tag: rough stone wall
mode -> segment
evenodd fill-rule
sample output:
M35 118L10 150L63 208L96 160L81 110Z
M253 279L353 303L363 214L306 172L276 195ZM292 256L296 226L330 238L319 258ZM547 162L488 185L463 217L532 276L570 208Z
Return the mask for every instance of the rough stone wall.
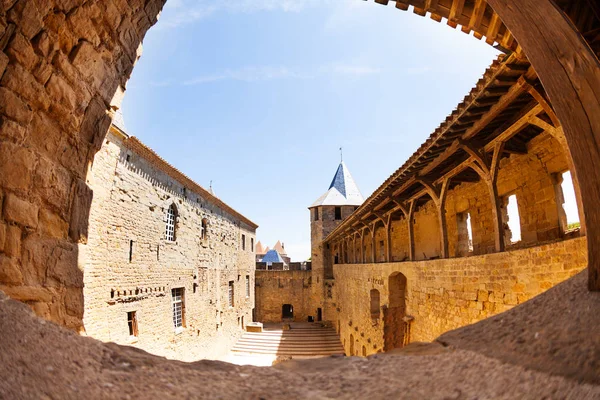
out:
M438 211L433 201L430 201L416 211L415 211L413 227L415 240L415 256L416 260L421 260L434 258L441 256L441 247L439 221Z
M306 322L309 316L315 317L315 313L311 306L310 298L311 296L311 271L289 270L291 271L256 271L256 286L255 290L256 296L255 317L258 322L282 322L282 306L290 303L293 307L293 313L294 321L301 321Z
M522 241L508 247L521 247L559 238L561 236L557 202L552 174L565 172L568 168L568 161L565 155L565 150L560 143L549 134L543 133L530 140L527 147L528 153L523 155L515 154L501 160L497 184L499 196L506 197L512 194L516 194L519 211ZM459 229L456 216L461 213L470 213L473 235L473 254L487 254L495 251L493 221L488 189L483 181L475 183L463 183L449 192L446 204L446 213L448 232L449 254L453 257L459 255L458 246Z
M370 309L370 289L377 289L380 293L382 312L389 306L389 277L396 271L407 277L406 314L414 317L411 327L411 341L431 341L443 333L480 320L509 309L524 302L581 271L587 266L586 238L577 238L533 247L506 252L454 259L444 259L414 262L403 262L334 266L335 283L333 297L339 308L334 325L340 327L340 336L347 352L351 351L349 341L351 333L355 341L354 350L367 347L367 355L382 351L384 344L383 335L384 329L383 312L378 320L374 321Z
M6 0L0 8L0 178L0 199L2 206L0 221L0 288L14 298L28 303L37 314L74 329L81 329L83 313L83 274L77 263L79 256L78 244L86 242L88 214L92 193L85 181L88 164L101 145L110 123L109 108L118 106L128 79L141 51L139 46L145 33L155 22L164 2L160 0L108 0L102 1Z
M242 316L245 323L252 321L255 256L249 245L251 238L255 238L255 231L195 192L183 189L183 185L170 177L152 161L128 148L124 137L112 128L96 157L88 175L88 183L94 192L90 215L88 244L82 247L81 262L84 272L84 295L85 303L84 326L87 334L101 340L133 345L158 355L187 360L223 355L242 332ZM184 288L184 330L174 328L171 292L172 288ZM175 241L165 240L166 212L173 203L177 209ZM130 337L127 316L128 311L136 311L139 336ZM228 305L228 281L234 281L234 308ZM203 218L208 224L206 239L201 238ZM246 235L246 249L242 251L241 234ZM249 280L250 294L246 297L246 276Z
M499 195L504 196L516 193L521 223L522 244L528 244L555 239L561 236L558 212L552 174L568 170L568 161L565 155L566 149L562 147L560 143L549 134L542 134L531 140L528 145L528 155L514 155L509 159L502 160L500 167L497 186Z
M403 261L409 258L410 254L408 232L408 224L406 219L403 217L399 219L393 219L391 223L391 228L390 232L391 240L391 251L392 261Z

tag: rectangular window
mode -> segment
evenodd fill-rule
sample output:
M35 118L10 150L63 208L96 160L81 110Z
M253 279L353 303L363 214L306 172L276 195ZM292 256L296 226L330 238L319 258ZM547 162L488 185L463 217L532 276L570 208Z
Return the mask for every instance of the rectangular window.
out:
M234 281L229 281L228 292L228 303L230 307L233 307L234 305Z
M184 320L183 322L184 314L184 288L173 288L172 291L173 320L174 328L180 328L184 326Z
M251 252L254 252L254 238L252 238L250 239L251 247Z
M513 194L504 199L503 203L502 212L505 230L505 240L507 244L513 244L521 241L521 232L520 219L517 199L516 195Z
M248 275L246 275L246 282L245 280L246 286L246 297L250 297L250 276Z
M466 256L474 250L472 236L472 232L470 212L458 213L456 217L457 224L458 238L456 252L456 256Z
M335 207L335 220L340 220L342 219L341 208L342 207Z
M564 211L566 219L566 225L564 231L570 231L581 227L579 216L575 192L575 191L570 171L566 171L562 176L561 188L562 194L562 207Z
M320 209L316 208L314 210L314 221L318 221L319 219L319 210Z
M246 238L245 234L242 234L242 250L245 250L246 248Z
M138 335L138 329L136 311L130 311L132 312L127 312L127 318L129 331L129 335L132 336L137 337Z

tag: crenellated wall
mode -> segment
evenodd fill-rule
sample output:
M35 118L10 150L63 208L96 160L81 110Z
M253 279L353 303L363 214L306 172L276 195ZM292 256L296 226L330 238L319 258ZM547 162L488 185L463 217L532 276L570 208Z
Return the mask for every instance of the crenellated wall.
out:
M452 259L431 260L427 261L334 265L335 285L333 291L333 302L336 306L337 314L332 320L339 332L347 354L350 354L350 334L354 340L354 355L361 355L362 345L366 347L368 355L383 351L386 315L390 309L390 278L397 272L406 278L405 302L406 308L405 315L415 318L410 324L410 342L431 341L443 333L478 321L509 309L528 300L586 268L587 264L586 238L576 238L513 251ZM373 318L370 292L373 288L379 291L381 312L377 319ZM403 320L397 316L396 322ZM401 324L394 329L403 328Z

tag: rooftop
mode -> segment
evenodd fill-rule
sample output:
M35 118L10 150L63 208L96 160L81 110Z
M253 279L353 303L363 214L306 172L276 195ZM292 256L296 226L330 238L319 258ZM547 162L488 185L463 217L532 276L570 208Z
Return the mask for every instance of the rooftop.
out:
M326 205L333 205L338 206L349 205L358 206L363 203L364 199L358 187L348 169L345 163L342 160L339 165L328 190L313 203L309 208Z

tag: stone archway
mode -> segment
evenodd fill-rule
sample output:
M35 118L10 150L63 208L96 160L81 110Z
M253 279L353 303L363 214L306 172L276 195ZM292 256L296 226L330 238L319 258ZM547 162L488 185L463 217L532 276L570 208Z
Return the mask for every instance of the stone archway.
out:
M29 303L37 314L74 329L82 329L83 305L83 277L77 261L85 255L88 213L93 194L86 182L86 173L94 155L102 144L110 123L113 111L119 107L126 83L141 52L141 40L154 23L166 0L114 0L85 2L50 0L7 0L0 11L0 199L2 206L0 234L14 246L3 245L0 254L0 288L12 297ZM587 172L579 178L588 236L589 289L600 290L600 211L595 205L600 201L600 173L597 168L586 168L600 164L600 72L597 58L563 12L550 0L487 0L508 29L505 39L514 36L536 70L563 127L576 170ZM437 20L454 11L458 0L434 1L407 0L395 2L399 9L408 9L408 5L416 5L415 12L422 15L431 11ZM487 2L478 1L475 8L454 16L451 25L462 25L466 31L474 30L479 37L487 35L479 29ZM375 0L386 5L389 0ZM464 23L465 12L471 16Z
M405 342L405 323L404 318L406 315L406 290L407 280L405 276L398 272L391 274L388 280L388 288L389 294L388 303L388 307L384 309L384 351L389 351L393 349L403 347Z

